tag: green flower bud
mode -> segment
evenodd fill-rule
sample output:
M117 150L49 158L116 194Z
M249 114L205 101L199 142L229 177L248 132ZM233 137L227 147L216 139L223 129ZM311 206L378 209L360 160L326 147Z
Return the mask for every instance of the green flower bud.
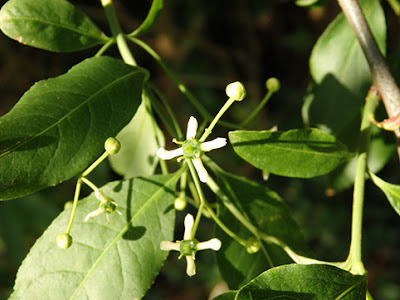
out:
M109 137L105 142L104 147L107 153L113 155L118 153L121 147L120 142L116 139L112 137Z
M61 234L59 234L56 239L57 244L59 248L65 249L69 248L72 244L72 238L69 234L65 233Z
M65 202L64 206L64 210L66 210L72 206L73 204L73 202L72 201L68 201L66 202Z
M268 79L265 84L266 84L267 89L272 92L277 92L280 88L280 83L278 79L274 77L272 77Z
M246 96L246 90L244 86L241 82L237 81L227 85L226 90L226 95L230 98L234 99L236 101L242 101Z
M184 198L178 197L177 197L174 202L174 206L176 210L181 211L182 211L186 208L187 204L187 202Z
M254 237L250 237L247 242L247 246L246 249L249 254L253 254L259 251L261 246L261 242Z

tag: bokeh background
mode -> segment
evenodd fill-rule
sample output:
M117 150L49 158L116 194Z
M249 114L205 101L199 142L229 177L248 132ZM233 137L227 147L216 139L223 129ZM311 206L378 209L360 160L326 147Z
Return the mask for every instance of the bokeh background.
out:
M289 0L223 0L215 1L193 0L167 0L157 25L142 38L150 44L202 102L213 115L226 101L224 90L228 83L240 79L249 91L246 100L233 106L223 118L228 121L238 122L250 114L266 92L264 81L273 76L281 80L281 89L250 125L255 129L268 129L276 125L281 129L302 128L301 109L310 80L308 61L313 45L326 27L340 11L336 1L321 1L311 9L299 7ZM294 217L303 229L307 242L318 258L333 261L345 259L349 247L352 197L352 189L336 192L328 189L326 177L319 177L311 180L291 179L271 176L265 184L273 188L288 202ZM0 203L0 299L6 299L11 291L18 267L35 241L63 208L65 202L72 200L76 177L60 185L17 200ZM369 287L375 299L394 300L400 299L400 218L390 206L384 195L371 184L367 182L366 193L364 239L364 260L368 272ZM0 116L8 112L27 89L37 81L62 74L75 64L95 54L98 48L76 53L52 53L24 46L0 34ZM225 289L212 252L202 251L197 256L198 274L191 279L185 275L185 260L177 260L178 253L171 253L160 274L145 299L207 299L211 293ZM133 54L140 65L150 70L152 82L158 85L172 105L183 128L185 129L188 116L197 114L173 83L149 56L137 47L132 47ZM128 33L141 24L152 1L140 0L116 0L115 4L123 29ZM399 31L400 21L387 3L383 1L388 27L388 57L397 79L400 73ZM262 174L248 164L242 162L228 146L223 154L216 152L212 154L214 159L227 170L263 182ZM105 33L110 34L99 0L85 1L71 1L92 18ZM100 186L119 178L105 161L89 177ZM399 184L400 165L397 157L393 157L379 175L389 182ZM199 236L209 239L213 231L213 222L204 221L199 230ZM184 213L178 213L176 238L181 236ZM215 129L215 136L226 136L227 128ZM106 55L119 56L113 47ZM83 196L91 192L84 188ZM7 1L0 0L1 6ZM166 135L168 141L173 137Z

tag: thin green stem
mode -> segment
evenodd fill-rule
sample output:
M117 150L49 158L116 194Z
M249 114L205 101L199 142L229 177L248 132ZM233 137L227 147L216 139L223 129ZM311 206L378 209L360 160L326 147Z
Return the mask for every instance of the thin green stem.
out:
M166 73L176 84L178 88L188 99L196 109L197 109L204 119L210 120L211 116L210 114L201 103L186 87L173 72L173 71L168 68L161 58L151 47L141 40L134 37L128 37L131 41L139 46L143 49L157 61L157 62Z
M252 112L249 117L244 120L244 121L240 123L240 126L244 126L248 124L261 110L266 104L271 97L273 93L274 92L269 91L267 93L257 107Z
M219 111L212 121L210 125L206 128L203 134L199 140L200 142L204 142L207 138L212 132L213 129L219 120L226 111L236 100L232 98L229 98L224 105Z
M106 152L104 152L96 161L83 172L82 177L85 177L91 173L101 162L107 158L109 154Z
M362 119L360 131L361 131L360 143L360 147L357 162L357 167L354 187L352 216L351 237L351 242L349 254L347 261L349 269L353 274L363 274L366 272L362 262L362 223L363 217L364 195L365 182L367 167L367 155L369 146L371 121L370 120L369 115L374 113L379 100L375 93L370 91L367 96Z
M122 33L121 33L117 35L117 45L120 53L125 63L133 66L137 66L137 64L126 42L125 37Z
M160 90L154 85L150 83L149 82L149 86L152 91L156 94L163 104L168 113L169 116L174 126L175 130L176 131L174 136L176 136L179 140L183 140L184 136L181 128L176 118L172 108Z
M197 230L206 201L205 198L197 173L190 159L187 159L186 162L189 167L190 172L196 188L197 193L200 199L200 204L196 217L192 232L192 238L194 238Z
M94 191L98 190L98 187L92 182L88 179L84 177L79 178Z
M396 15L399 17L400 15L400 4L398 0L387 0L387 1Z
M102 2L112 35L116 40L119 51L125 63L134 66L138 65L137 64L127 44L119 22L112 1L102 1Z
M76 185L74 197L72 210L69 222L66 230L65 233L69 234L71 229L76 211L77 206L79 198L82 182L79 178Z
M97 57L98 57L102 56L107 49L113 44L115 43L115 40L116 39L112 38L104 44L94 56Z

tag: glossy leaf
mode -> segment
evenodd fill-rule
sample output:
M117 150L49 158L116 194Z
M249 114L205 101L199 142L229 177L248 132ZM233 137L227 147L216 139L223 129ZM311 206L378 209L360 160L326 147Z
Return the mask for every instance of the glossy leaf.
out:
M137 36L146 32L152 28L156 22L160 13L161 13L163 6L163 0L153 0L152 3L151 7L148 14L146 18L143 22L135 31L130 34L133 36Z
M144 98L146 97L143 93L143 100L131 122L117 135L117 139L121 142L122 147L118 154L110 156L109 158L112 168L119 174L127 178L138 176L145 176L152 175L154 172L158 162L158 158L155 154L159 148L165 146L165 139L162 132L156 123L152 114L145 105L149 102Z
M36 83L31 89L26 92L10 112L0 118L0 200L6 200L22 196L59 183L72 177L85 169L104 151L103 144L108 137L116 135L131 119L135 113L141 101L142 86L147 74L143 69L131 67L118 60L105 57L98 57L85 60L72 68L65 74L58 77Z
M320 128L328 131L345 143L353 150L356 146L358 141L359 127L361 120L361 109L364 104L364 100L371 83L371 77L368 65L361 48L352 30L342 12L328 27L320 37L314 47L310 59L310 70L314 83L311 93L306 102L305 112L310 126ZM385 15L378 0L365 0L360 2L369 24L382 52L385 53L386 31Z
M319 299L335 299L358 300L365 299L367 282L365 276L355 275L341 269L327 265L293 265L295 264L276 267L265 272L253 280L239 291L235 299L240 300L292 299L306 300Z
M396 185L388 183L377 176L371 172L369 172L370 176L372 180L375 184L377 186L383 191L391 205L396 212L396 213L400 215L400 185Z
M65 0L42 0L38 1L26 0L9 0L2 8L0 12L0 27L4 34L13 39L23 44L51 51L62 52L76 51L88 48L105 43L108 39L88 17L69 2Z
M63 212L58 216L32 248L19 270L11 299L98 299L140 299L151 285L169 252L160 250L160 241L173 239L174 223L175 216L173 206L175 185L179 177L177 173L170 175L163 175L112 182L101 188L106 195L118 203L117 208L121 215L115 212L110 215L110 222L106 225L106 215L100 215L88 222L83 222L86 215L97 208L98 201L93 194L79 202L71 233L73 240L72 246L66 250L58 248L55 241L58 234L64 232L69 220L71 209Z
M289 246L295 252L304 254L308 252L303 236L298 226L292 218L285 202L276 193L265 186L241 177L232 175L222 171L218 171L219 186L241 212L248 217L253 224L266 234L276 237ZM279 264L289 263L291 260L283 251L279 246L264 244L265 251L260 251L254 254L249 254L245 248L237 242L233 240L218 227L216 229L216 235L221 241L223 246L216 254L217 260L221 275L227 283L230 289L238 289L256 276L267 269ZM221 220L224 224L229 224L229 228L237 234L246 240L253 235L226 209L221 205L219 216Z
M353 154L348 152L346 146L327 133L318 129L297 129L284 132L280 131L275 132L269 131L234 131L229 133L229 139L236 153L245 160L257 168L280 176L309 178L325 174L331 171L354 156Z

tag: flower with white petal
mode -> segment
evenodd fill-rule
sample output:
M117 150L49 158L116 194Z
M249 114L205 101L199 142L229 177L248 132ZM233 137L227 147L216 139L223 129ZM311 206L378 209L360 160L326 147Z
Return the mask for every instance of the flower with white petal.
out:
M196 252L200 250L209 249L216 251L220 249L221 245L221 241L216 238L203 242L198 242L192 235L192 231L194 224L194 219L191 214L187 214L184 221L185 228L184 235L184 239L181 241L172 242L170 241L162 241L160 245L161 250L169 251L171 250L180 251L179 259L184 256L186 257L187 265L186 272L188 276L192 276L196 274L195 257Z
M115 211L120 215L122 214L115 208L119 205L114 201L113 201L108 197L105 194L102 190L98 189L94 192L96 198L99 200L97 209L91 212L85 217L84 222L87 222L101 214L106 213L107 223L108 225L109 221L109 217L108 214L112 213Z
M204 152L209 152L209 151L223 147L227 144L226 138L217 138L211 141L203 142L198 141L195 137L197 132L198 124L197 120L192 115L188 122L186 138L185 142L179 142L174 139L173 141L174 143L182 145L181 147L173 150L167 150L163 148L158 149L157 156L163 160L168 160L179 156L178 161L186 158L191 160L196 170L199 177L200 181L206 182L208 178L208 174L200 158Z

